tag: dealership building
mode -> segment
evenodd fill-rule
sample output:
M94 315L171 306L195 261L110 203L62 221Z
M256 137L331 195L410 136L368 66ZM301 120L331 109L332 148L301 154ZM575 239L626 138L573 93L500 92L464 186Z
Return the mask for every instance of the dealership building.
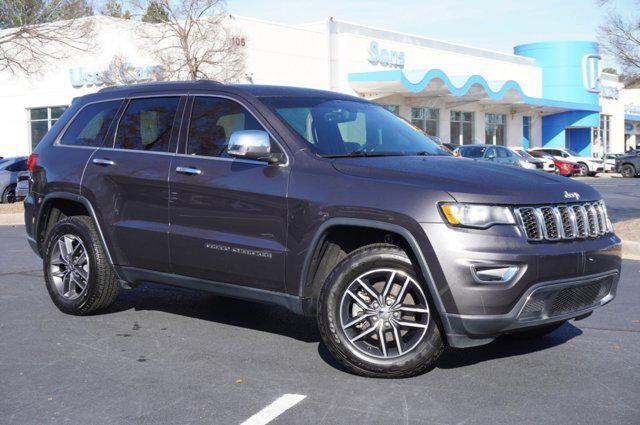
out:
M243 52L246 64L243 80L247 83L297 86L331 90L355 95L381 104L442 141L460 144L481 143L531 147L568 147L585 156L600 156L605 152L618 153L640 144L640 89L625 89L616 76L603 73L598 44L590 41L550 41L515 46L513 55L330 19L322 22L298 25L287 25L234 16L227 21L241 34L236 41ZM0 71L0 121L3 131L0 156L27 155L75 97L94 92L110 83L102 77L117 58L127 71L124 80L131 84L164 79L163 66L150 54L152 46L136 30L144 23L100 16L94 16L95 37L91 51L68 52L67 57L50 62L40 73L29 75Z

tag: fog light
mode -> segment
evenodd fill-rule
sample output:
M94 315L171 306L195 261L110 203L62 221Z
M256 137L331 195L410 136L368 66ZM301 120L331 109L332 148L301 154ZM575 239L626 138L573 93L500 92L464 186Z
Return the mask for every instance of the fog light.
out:
M510 281L516 274L518 270L518 266L488 266L472 265L471 267L474 277L478 282L487 283L504 283Z

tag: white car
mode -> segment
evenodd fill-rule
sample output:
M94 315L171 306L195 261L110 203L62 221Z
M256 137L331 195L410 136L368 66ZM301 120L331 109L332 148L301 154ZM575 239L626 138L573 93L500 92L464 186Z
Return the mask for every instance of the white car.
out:
M562 148L534 148L533 150L545 152L553 156L558 159L575 163L580 166L580 176L595 176L596 174L604 171L604 162L603 160L590 157L581 156L570 149Z
M607 172L615 172L615 166L616 158L622 156L623 156L623 154L617 153L609 153L604 155L604 171Z
M525 160L530 161L537 161L542 162L543 165L541 171L549 172L554 173L556 172L556 168L555 164L553 160L549 158L535 157L528 153L524 148L520 147L509 147L514 153Z

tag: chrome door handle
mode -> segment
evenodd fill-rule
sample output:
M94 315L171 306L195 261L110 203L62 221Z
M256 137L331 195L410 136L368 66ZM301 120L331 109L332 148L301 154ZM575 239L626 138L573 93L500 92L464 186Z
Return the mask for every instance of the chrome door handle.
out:
M92 160L93 164L104 166L110 166L115 164L115 162L111 160L107 159L95 158Z
M177 173L188 175L199 175L203 173L200 169L192 167L183 167L179 166L175 169Z

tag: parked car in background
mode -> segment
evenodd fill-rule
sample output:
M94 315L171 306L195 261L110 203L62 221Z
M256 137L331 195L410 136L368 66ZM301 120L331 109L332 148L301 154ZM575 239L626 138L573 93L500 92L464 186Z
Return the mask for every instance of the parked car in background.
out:
M607 172L614 172L615 170L616 158L624 155L625 154L613 153L607 153L609 154L605 154L603 158L604 162L604 171Z
M630 153L617 157L615 161L615 171L620 173L623 177L628 178L635 177L640 175L640 151L632 151Z
M543 160L534 157L527 152L523 148L519 147L509 147L510 150L520 157L520 165L524 168L532 169L536 169L541 171L554 172L555 170L555 166L552 161L547 165ZM544 168L546 164L547 168ZM550 164L551 168L549 169Z
M542 161L543 165L543 171L555 173L559 173L558 172L555 162L556 160L551 156L547 154L538 151L535 155L523 148L516 147L511 149L518 154L526 156Z
M460 145L452 143L442 143L442 145L448 148L453 152L459 147L460 147Z
M604 160L582 156L569 149L563 148L535 148L532 150L542 151L551 155L560 160L564 160L578 164L580 167L580 176L594 176L598 173L604 171Z
M521 164L520 157L507 148L502 146L489 145L483 144L470 144L459 146L456 150L460 155L460 156L477 160L489 161L492 162L505 165L518 166L522 166Z
M27 164L26 166L27 158L25 157L15 157L11 158L0 159L0 202L5 203L12 203L16 201L16 187L18 175L19 173L27 170Z
M533 150L526 151L531 155L537 158L547 160L551 160L555 167L555 172L563 176L569 177L580 174L581 169L578 164L567 161L557 159L551 155L541 151Z
M27 171L23 171L18 174L15 193L16 201L24 200L29 192L29 187L30 173L27 169Z

